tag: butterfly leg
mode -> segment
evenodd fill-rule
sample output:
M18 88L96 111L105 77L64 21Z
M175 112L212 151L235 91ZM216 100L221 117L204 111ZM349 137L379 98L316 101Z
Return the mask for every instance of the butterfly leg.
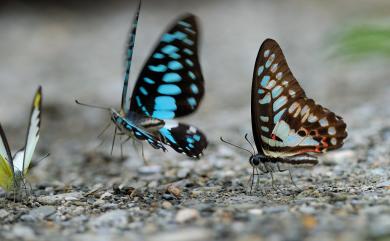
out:
M97 137L98 138L100 138L110 126L111 124L111 122L107 124L102 130Z
M264 172L260 169L257 167L256 170L257 174L256 189L257 190L259 188L260 184L260 174L261 176ZM263 195L263 196L267 193L263 192L263 189L260 189L261 195Z
M26 194L26 198L27 197L31 195L31 190L29 189L28 188L25 180L23 176L22 182L24 191L24 193ZM30 186L31 187L30 183L27 182ZM21 196L23 197L22 194Z
M144 152L144 147L142 141L141 144L141 151L143 160L145 165L149 165L150 163L149 162L146 158Z
M251 182L249 194L251 195L252 194L252 190L254 182L255 169L256 168L252 167L252 175L251 173L250 177L248 181L248 185L250 181L250 184Z
M270 174L271 178L271 183L272 187L275 191L279 191L283 192L282 191L278 185L277 185L273 175L273 171L272 167L271 167L267 165L265 165L265 166Z
M141 147L141 155L143 159L144 164L145 166L149 165L149 163L145 156L144 151L143 143L141 142L140 141ZM139 152L137 146L137 140L135 139L133 139L133 144L134 148L138 154L139 156Z
M292 173L290 169L288 170L289 172L290 179L292 183L296 188L300 189L296 184L293 179Z
M270 171L265 163L260 163L259 167L258 167L260 171L261 171L263 175L266 174L271 173L271 171ZM264 193L266 196L267 192L264 188Z
M278 170L279 172L283 172L287 170L287 169L282 170L280 167L279 163L277 163Z
M113 154L114 144L115 146L115 141L117 133L117 127L115 127L113 139L112 143L111 152L111 156Z

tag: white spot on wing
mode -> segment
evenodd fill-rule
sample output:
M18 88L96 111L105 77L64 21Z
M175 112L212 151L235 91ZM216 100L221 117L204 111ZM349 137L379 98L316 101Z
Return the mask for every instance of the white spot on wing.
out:
M322 127L328 126L329 125L328 121L326 117L325 117L321 119L320 118L319 122Z
M283 74L281 73L283 72L278 72L278 74L276 74L276 78L277 80L281 80Z
M331 136L332 135L336 134L336 131L334 127L330 127L328 128L328 132Z

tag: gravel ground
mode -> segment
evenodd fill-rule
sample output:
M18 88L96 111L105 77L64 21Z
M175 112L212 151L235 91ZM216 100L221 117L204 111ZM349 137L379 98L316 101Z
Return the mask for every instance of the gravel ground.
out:
M119 148L115 148L113 157L109 155L110 132L103 138L108 141L100 147L96 135L108 120L107 114L79 107L72 103L75 98L90 102L116 106L121 92L121 53L125 36L135 5L117 1L109 8L99 2L93 11L81 7L33 6L20 3L2 7L0 18L0 92L4 100L0 104L1 120L14 151L23 143L27 114L33 92L39 83L44 87L44 113L43 128L36 159L50 152L51 156L34 165L28 179L32 186L32 195L17 202L7 199L3 192L0 201L0 240L146 240L150 241L215 240L238 240L243 241L266 240L325 240L390 240L390 110L388 106L390 91L388 61L372 58L352 63L328 57L326 43L344 25L367 21L384 16L389 5L386 1L327 1L301 1L294 2L276 1L177 1L145 1L141 18L133 73L138 72L163 26L181 12L192 11L200 17L203 31L202 60L206 82L206 97L199 111L184 121L195 124L207 133L210 143L204 157L196 162L172 151L163 154L146 146L146 156L151 164L145 167L139 154L131 145L126 146L124 158L120 158ZM349 136L344 147L322 156L320 164L311 169L293 169L293 176L297 187L291 183L288 173L276 173L276 189L272 188L270 176L265 175L260 177L258 186L250 193L249 179L251 171L247 154L219 142L219 136L245 146L244 134L251 132L249 97L253 64L260 43L267 37L277 38L284 50L293 71L309 95L345 118L348 125Z

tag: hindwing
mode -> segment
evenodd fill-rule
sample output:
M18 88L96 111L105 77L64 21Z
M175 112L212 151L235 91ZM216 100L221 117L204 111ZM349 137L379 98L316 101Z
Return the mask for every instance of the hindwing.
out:
M282 51L277 42L271 39L267 39L263 43L260 49L256 60L252 85L252 101L251 105L253 134L258 151L267 155L275 157L291 156L308 152L323 152L341 147L347 135L345 122L337 115L306 97L305 93L290 70Z

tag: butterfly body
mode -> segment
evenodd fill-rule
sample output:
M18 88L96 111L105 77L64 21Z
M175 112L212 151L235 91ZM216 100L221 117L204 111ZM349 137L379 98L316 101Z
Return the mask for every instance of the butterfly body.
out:
M122 113L115 110L111 108L111 120L119 130L119 134L123 134L128 136L130 138L135 138L141 140L145 140L152 146L157 149L161 149L166 150L159 137L156 133L156 129L160 128L164 125L163 121L153 118L148 117L132 112L127 113L125 117L122 111Z
M7 191L19 191L24 183L25 185L24 178L28 171L29 165L31 162L35 148L39 139L40 132L42 101L42 94L41 87L39 87L35 95L32 106L31 111L29 125L27 133L25 147L16 152L14 156L11 155L11 152L9 147L8 142L3 129L0 124L0 134L1 138L0 147L0 187Z
M280 164L312 166L318 163L317 157L307 153L320 153L339 148L343 145L344 140L347 136L346 125L342 118L329 110L315 103L312 99L308 98L291 71L280 47L276 41L271 39L266 39L260 47L256 61L254 70L252 86L251 103L252 125L253 134L258 153L250 158L250 163L254 168L258 168L264 172L269 172L280 170Z
M285 171L285 167L297 166L304 167L313 166L318 164L318 158L312 155L306 154L299 155L286 157L277 157L267 156L263 154L256 154L251 156L249 160L250 165L257 168L264 173L273 172L280 172Z

